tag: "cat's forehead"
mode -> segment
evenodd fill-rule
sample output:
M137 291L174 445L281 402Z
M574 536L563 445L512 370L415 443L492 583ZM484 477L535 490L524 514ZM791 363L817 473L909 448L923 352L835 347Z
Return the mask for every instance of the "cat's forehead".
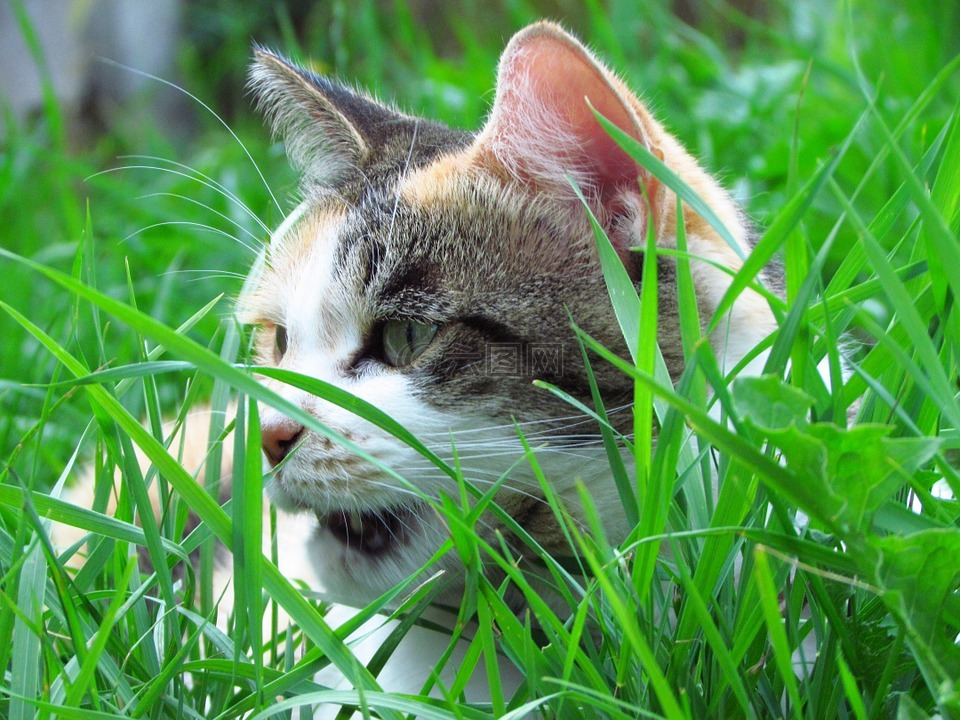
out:
M308 294L314 298L310 305L324 305L349 296L354 302L366 297L374 307L386 296L394 296L405 288L416 286L421 291L426 290L431 277L436 277L452 244L449 232L444 231L428 216L400 200L392 187L369 188L358 200L352 202L337 193L319 193L305 200L289 215L275 232L261 262L262 266L251 292L245 293L242 304L251 313L266 317L283 316L291 305L302 304Z
M455 305L467 304L473 298L555 273L567 275L590 263L590 243L574 244L557 241L571 231L543 197L485 171L467 149L438 154L430 161L408 165L351 193L324 191L309 195L273 235L256 297L275 310L259 314L282 316L307 285L313 287L317 304L337 303L349 296L351 306L366 316L419 315L442 322Z

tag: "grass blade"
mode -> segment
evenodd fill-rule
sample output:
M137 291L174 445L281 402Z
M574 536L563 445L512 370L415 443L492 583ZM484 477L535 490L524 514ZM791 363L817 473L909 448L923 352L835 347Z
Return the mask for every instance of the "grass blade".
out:
M764 617L769 633L769 641L773 648L775 661L792 707L792 713L796 720L803 720L802 707L799 688L792 664L792 656L784 627L784 620L780 612L778 595L765 550L761 547L757 547L754 553L755 564L753 576L757 585Z

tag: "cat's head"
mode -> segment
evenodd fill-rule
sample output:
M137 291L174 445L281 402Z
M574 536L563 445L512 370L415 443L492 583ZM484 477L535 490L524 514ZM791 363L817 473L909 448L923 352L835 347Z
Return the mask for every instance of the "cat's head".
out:
M594 422L531 382L542 378L590 405L589 383L570 318L612 349L626 349L606 292L587 215L570 182L575 180L634 278L639 280L639 247L651 222L663 247L675 243L676 198L629 157L600 127L592 107L661 158L706 200L741 245L738 253L693 211L684 213L691 252L736 269L748 247L736 206L626 87L577 41L554 24L538 23L515 35L501 57L494 106L484 129L472 134L408 115L298 67L267 50L258 50L250 77L258 102L304 177L301 203L272 238L258 278L241 303L244 319L258 326L259 361L325 380L379 407L452 463L454 448L465 477L483 490L523 456L514 423L524 429L550 482L575 511L574 481L581 478L591 490L614 540L627 532ZM390 476L343 448L266 407L261 414L265 453L272 466L281 463L269 488L276 504L315 512L321 525L312 551L325 587L350 603L374 598L420 568L449 534L442 518ZM271 382L274 389L430 494L456 493L453 483L408 446L346 411L293 388ZM555 525L526 462L513 471L499 502L545 545L558 541ZM718 349L731 357L746 350L772 328L768 309L755 298L739 302ZM661 263L660 345L672 371L682 367L671 263ZM705 262L693 269L701 310L708 319L730 279ZM601 362L592 368L608 409L625 407L632 398L633 384ZM458 565L452 553L440 565L456 576ZM628 432L631 412L611 416Z

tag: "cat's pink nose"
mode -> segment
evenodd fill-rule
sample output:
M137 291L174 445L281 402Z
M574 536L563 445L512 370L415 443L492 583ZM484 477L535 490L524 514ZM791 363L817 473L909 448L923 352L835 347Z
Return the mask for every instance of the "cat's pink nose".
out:
M261 424L262 447L272 467L278 465L302 439L305 428L299 423L283 416L279 416Z

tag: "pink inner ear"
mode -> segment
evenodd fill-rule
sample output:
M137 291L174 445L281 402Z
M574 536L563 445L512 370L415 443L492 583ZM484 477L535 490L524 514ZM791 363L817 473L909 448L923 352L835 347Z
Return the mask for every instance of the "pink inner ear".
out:
M510 48L502 61L498 83L498 95L492 122L494 135L501 135L501 149L515 156L501 159L533 181L557 181L565 173L572 173L579 182L593 186L602 199L629 185L635 190L641 169L608 135L593 114L590 105L635 139L644 141L637 119L602 71L582 47L569 38L548 32L522 38L517 47ZM550 177L537 177L544 173Z

